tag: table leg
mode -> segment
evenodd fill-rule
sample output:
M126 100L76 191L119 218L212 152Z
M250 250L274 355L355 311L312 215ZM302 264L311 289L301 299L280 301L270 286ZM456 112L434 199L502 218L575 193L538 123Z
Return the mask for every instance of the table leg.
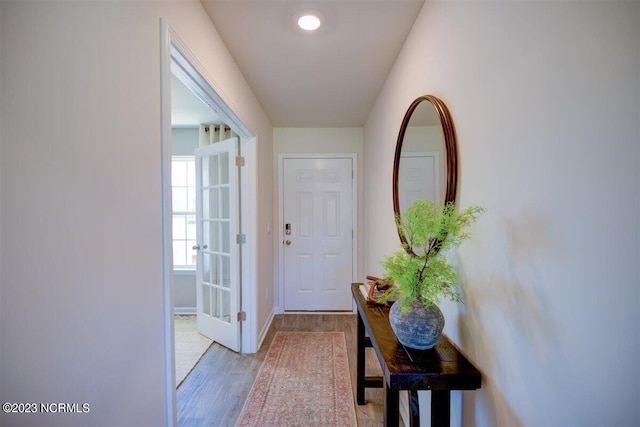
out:
M410 402L410 427L420 427L420 417L419 398L417 390L409 390Z
M365 328L360 313L358 313L357 318L357 365L356 392L358 405L365 405Z
M431 427L450 427L450 390L432 390L431 395Z
M399 427L399 391L390 389L387 384L385 379L384 386L384 427Z

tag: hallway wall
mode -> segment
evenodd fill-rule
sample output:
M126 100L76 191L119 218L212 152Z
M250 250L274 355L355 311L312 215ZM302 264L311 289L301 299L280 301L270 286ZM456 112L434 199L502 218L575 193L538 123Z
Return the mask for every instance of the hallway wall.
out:
M272 131L271 124L238 70L198 0L140 2L81 1L0 2L0 233L0 401L5 402L57 402L89 404L89 413L0 414L0 424L15 426L128 425L157 427L169 423L166 396L163 323L160 101L160 17L165 17L222 90L220 94L257 137L256 217L271 217ZM256 273L262 286L273 287L272 240L265 232L256 237L261 259ZM269 311L259 301L260 312Z
M376 230L365 234L365 274L381 273L378 261L400 247L393 222L390 179L396 138L405 109L418 95L433 94L444 100L453 114L460 149L459 208L477 204L488 210L471 229L472 236L454 256L459 268L465 304L442 303L447 333L483 372L483 389L462 394L462 426L634 426L640 424L640 343L639 326L640 238L640 2L455 2L427 1L365 125L365 230Z

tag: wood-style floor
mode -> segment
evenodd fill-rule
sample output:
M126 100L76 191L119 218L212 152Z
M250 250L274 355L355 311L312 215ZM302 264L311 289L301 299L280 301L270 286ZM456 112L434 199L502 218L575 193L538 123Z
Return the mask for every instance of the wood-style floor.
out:
M276 331L340 331L345 332L353 391L355 397L356 349L356 316L349 314L282 314L275 317L262 345L256 354L238 354L214 343L177 390L177 402L178 426L183 427L214 426L229 427L235 425L240 413ZM359 427L383 426L382 389L366 389L366 405L361 406L355 405ZM381 375L379 366L371 349L367 349L367 375Z

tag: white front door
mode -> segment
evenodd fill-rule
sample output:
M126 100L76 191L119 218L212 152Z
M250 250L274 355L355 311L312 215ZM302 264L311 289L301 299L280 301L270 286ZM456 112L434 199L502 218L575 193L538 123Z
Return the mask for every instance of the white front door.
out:
M352 281L353 259L353 158L284 158L283 163L283 230L282 243L284 247L284 309L292 311L352 310L350 285Z
M238 320L239 304L239 259L240 253L237 242L239 209L238 204L238 174L235 162L238 145L237 138L232 138L196 150L196 210L198 259L197 266L197 327L199 332L213 340L235 351L240 350L240 325Z

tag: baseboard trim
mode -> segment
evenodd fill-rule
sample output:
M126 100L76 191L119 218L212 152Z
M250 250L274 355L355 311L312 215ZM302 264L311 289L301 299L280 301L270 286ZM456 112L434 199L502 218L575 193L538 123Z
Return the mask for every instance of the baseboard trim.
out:
M197 311L196 307L174 307L174 314L179 315L196 315Z

